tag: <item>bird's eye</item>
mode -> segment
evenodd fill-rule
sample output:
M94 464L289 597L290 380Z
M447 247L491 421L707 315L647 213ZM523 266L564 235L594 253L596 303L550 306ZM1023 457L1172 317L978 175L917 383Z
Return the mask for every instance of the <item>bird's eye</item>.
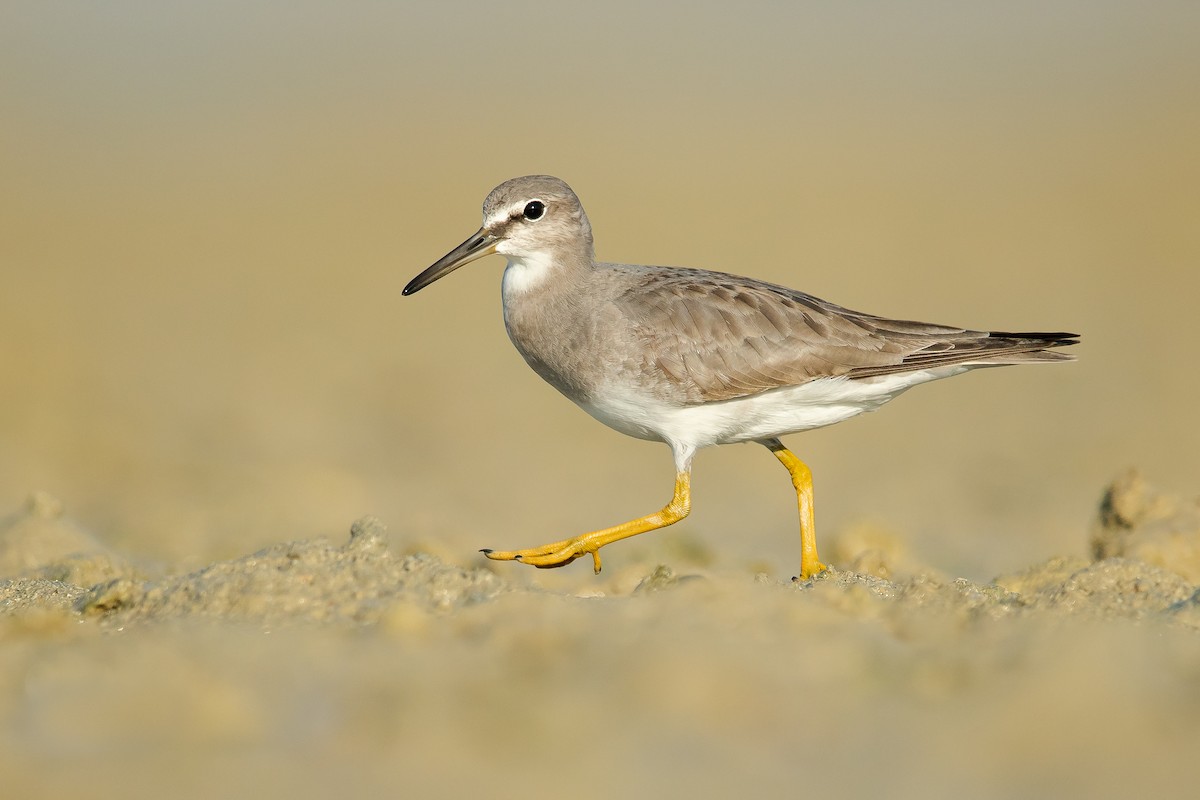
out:
M533 200L526 204L523 211L523 216L529 220L536 220L542 217L545 212L545 206L543 202L539 200Z

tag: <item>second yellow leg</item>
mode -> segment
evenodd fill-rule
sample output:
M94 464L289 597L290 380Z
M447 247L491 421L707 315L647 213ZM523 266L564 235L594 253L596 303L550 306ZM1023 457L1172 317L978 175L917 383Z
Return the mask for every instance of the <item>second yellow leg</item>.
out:
M809 468L776 438L761 440L763 445L767 447L788 470L797 493L801 536L801 562L800 579L807 579L827 569L826 565L820 562L817 552L814 517L812 476Z

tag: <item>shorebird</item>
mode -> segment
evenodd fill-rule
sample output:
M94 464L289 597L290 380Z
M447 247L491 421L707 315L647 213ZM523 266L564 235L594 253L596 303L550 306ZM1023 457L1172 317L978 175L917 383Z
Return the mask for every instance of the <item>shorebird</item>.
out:
M495 252L508 258L502 281L504 322L511 341L536 373L596 419L629 436L666 443L672 451L676 473L673 497L661 510L625 523L537 547L513 551L481 550L490 559L513 560L543 568L559 567L590 553L596 573L601 569L600 547L678 522L691 511L690 476L695 452L707 446L746 442L764 444L789 471L798 498L801 538L801 580L827 569L817 556L811 470L781 442L781 436L830 425L875 409L913 386L983 367L1074 359L1052 349L1078 343L1078 334L1062 332L991 332L886 318L854 311L784 286L711 270L596 262L591 225L577 196L564 181L548 175L513 178L494 188L483 203L483 227L408 283L402 294L411 295L462 266Z

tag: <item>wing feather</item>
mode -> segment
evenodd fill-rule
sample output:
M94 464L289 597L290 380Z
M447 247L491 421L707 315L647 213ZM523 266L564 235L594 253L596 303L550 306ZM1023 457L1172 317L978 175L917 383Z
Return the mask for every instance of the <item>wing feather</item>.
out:
M633 326L639 340L646 343L644 360L637 368L666 380L673 387L672 396L694 403L725 400L829 377L856 379L958 364L998 364L1071 358L1045 349L1076 343L1074 333L996 333L879 317L853 311L785 287L738 276L695 270L639 267L635 283L614 299L617 309Z

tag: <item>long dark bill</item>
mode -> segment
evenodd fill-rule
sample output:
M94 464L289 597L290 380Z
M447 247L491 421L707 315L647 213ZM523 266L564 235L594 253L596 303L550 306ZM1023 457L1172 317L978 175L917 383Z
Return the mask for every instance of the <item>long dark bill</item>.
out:
M481 229L410 281L402 291L402 295L407 296L413 294L451 272L464 265L494 252L499 240Z

